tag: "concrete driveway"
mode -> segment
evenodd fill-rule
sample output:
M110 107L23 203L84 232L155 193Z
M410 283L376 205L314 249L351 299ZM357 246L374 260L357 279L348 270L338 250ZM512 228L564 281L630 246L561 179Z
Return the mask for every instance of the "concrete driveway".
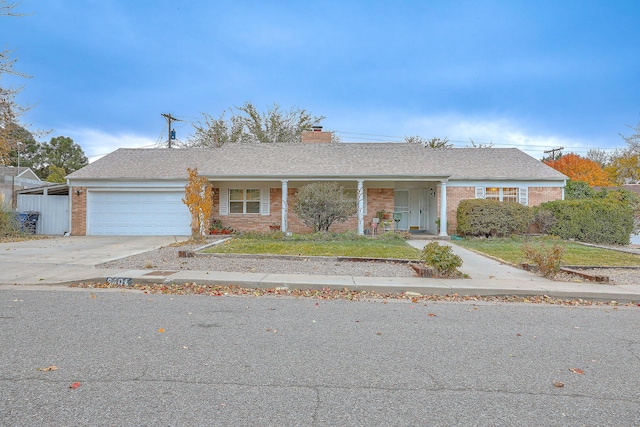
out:
M155 249L179 241L186 240L188 236L70 236L20 242L0 243L0 284L51 284L87 280L97 276L95 265L109 261Z

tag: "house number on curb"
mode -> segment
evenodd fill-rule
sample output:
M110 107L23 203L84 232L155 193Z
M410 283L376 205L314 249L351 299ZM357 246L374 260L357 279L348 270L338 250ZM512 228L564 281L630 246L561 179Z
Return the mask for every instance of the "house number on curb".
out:
M129 286L133 284L133 279L131 278L108 277L106 280L110 285L125 285Z

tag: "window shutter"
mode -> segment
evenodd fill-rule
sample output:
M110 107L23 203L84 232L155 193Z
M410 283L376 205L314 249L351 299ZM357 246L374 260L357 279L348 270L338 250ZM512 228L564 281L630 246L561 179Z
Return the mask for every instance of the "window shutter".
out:
M524 204L522 205L528 206L528 187L520 187L518 190L518 197L519 203Z
M227 188L220 188L219 191L219 215L221 216L225 216L229 214L229 189Z
M270 215L270 188L261 188L260 191L260 214L263 215Z
M485 197L485 188L483 187L476 187L475 190L475 198L478 199L484 199Z

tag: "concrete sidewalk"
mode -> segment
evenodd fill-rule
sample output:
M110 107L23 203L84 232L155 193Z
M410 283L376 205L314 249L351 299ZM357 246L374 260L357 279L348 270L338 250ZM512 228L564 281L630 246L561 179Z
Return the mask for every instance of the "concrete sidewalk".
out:
M96 269L96 264L157 248L185 238L163 237L124 238L120 237L104 238L77 237L73 238L60 238L0 245L0 290L15 285L54 284L64 284L76 282L103 282L107 280L129 280L134 283L189 283L194 282L205 285L233 285L244 287L303 289L328 287L381 292L414 292L422 294L450 294L492 296L516 295L521 296L546 295L559 298L578 298L599 300L640 301L640 285L621 286L583 282L565 282L553 281L482 256L444 240L439 243L451 245L454 252L464 260L461 271L469 275L471 279L451 279L333 276L288 274L273 274L185 270L177 271L126 270L118 269ZM409 244L420 249L429 241L410 239Z

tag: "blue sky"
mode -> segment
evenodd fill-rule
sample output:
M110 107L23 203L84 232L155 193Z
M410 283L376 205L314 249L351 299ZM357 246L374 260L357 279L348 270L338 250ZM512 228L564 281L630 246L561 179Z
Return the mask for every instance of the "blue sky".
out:
M251 101L263 111L275 102L285 109L296 106L325 117L324 129L337 131L344 142L401 141L405 135L448 138L460 147L476 142L493 142L495 147L517 147L540 159L544 150L560 146L583 155L590 148L610 149L626 145L619 134L631 134L627 126L640 123L640 1L545 1L267 1L23 0L19 10L32 15L20 18L0 17L0 43L16 52L18 70L34 76L26 81L10 80L25 87L18 101L35 105L25 119L37 129L53 129L51 136L71 136L92 160L119 147L153 146L166 139L166 122L160 113L169 113L185 121L174 123L179 139L186 139L203 111L217 117L224 109Z

